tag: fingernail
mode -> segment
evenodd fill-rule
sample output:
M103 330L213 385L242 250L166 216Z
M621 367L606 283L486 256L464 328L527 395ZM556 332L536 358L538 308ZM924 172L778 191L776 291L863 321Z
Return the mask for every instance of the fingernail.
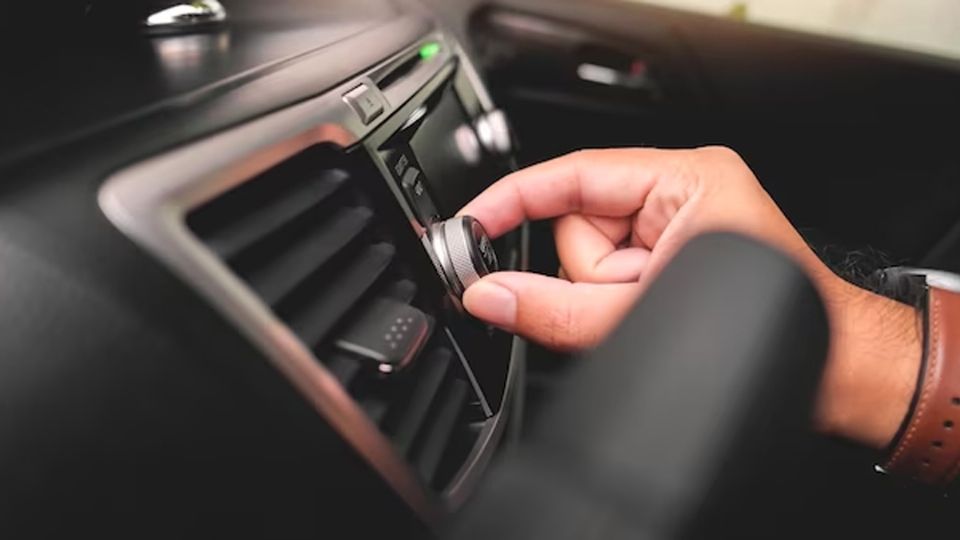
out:
M509 329L513 328L516 322L517 312L517 300L513 291L497 284L486 281L480 281L467 288L463 298L463 303L467 310L476 317L494 325Z

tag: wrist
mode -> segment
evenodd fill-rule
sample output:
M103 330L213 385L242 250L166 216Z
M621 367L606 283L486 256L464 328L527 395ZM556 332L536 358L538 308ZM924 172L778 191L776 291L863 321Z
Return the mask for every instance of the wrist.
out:
M859 288L834 276L830 281L819 280L831 323L831 347L816 406L815 423L821 431L878 449L886 448L895 436L909 411L916 388L922 354L923 340L922 318L917 309Z

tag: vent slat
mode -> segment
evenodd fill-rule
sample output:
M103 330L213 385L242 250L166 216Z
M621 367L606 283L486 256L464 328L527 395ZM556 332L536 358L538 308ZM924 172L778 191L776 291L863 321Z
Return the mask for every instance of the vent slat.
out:
M440 291L424 286L415 264L411 264L400 237L404 223L377 212L384 193L368 192L369 183L357 181L373 170L337 148L313 147L277 164L192 210L186 217L186 225L310 350L351 399L393 444L398 457L405 460L427 488L440 493L469 455L479 432L471 423L480 417L471 385L466 381L458 358L443 339L428 337L417 343L416 356L399 371L388 373L369 352L365 334L350 333L361 326L380 344L393 319L387 319L386 331L366 322L383 311L384 301L413 306L434 320L440 320L432 296ZM352 353L342 347L347 342L357 344Z
M362 233L372 218L372 213L368 208L359 207L341 210L331 218L315 225L298 239L283 253L260 268L247 272L245 277L251 285L262 297L267 304L275 306L299 285Z
M411 303L416 296L418 289L417 284L410 280L404 279L391 284L384 293L384 296L391 298L403 303Z
M468 392L468 387L466 382L460 379L453 379L444 392L439 405L439 412L434 418L414 460L416 468L422 479L428 484L432 484L443 453L447 446L467 398Z
M387 413L389 405L386 401L379 399L367 399L360 402L361 407L374 424L380 425Z
M225 260L232 260L244 249L258 242L331 196L344 184L348 177L346 172L334 169L326 172L319 178L281 191L279 196L272 199L254 201L256 205L244 212L239 219L234 219L205 233L200 231L201 236L212 250Z
M362 366L358 360L343 353L339 352L333 352L331 358L327 361L327 366L331 373L341 384L343 388L348 389L359 372Z
M355 259L344 265L337 274L300 309L286 317L294 332L309 346L316 346L338 321L343 318L385 271L389 265L396 250L391 244L381 243L368 247Z
M408 403L399 418L393 431L393 441L401 454L407 454L412 444L424 423L429 412L430 406L435 400L450 367L453 354L447 349L443 348L434 351L422 360L422 367Z

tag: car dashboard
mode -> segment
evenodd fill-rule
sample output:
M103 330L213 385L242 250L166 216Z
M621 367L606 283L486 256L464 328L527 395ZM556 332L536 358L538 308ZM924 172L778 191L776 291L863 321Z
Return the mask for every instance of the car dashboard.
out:
M2 329L3 397L0 437L7 441L2 458L4 528L56 535L66 530L156 537L260 533L301 538L348 529L357 538L393 530L416 536L433 530L469 497L495 454L509 446L521 399L524 342L467 316L439 270L426 232L514 166L510 131L458 41L432 20L392 2L334 3L314 10L283 1L251 27L238 20L221 29L186 34L98 36L69 61L102 64L104 55L117 55L109 76L74 82L77 102L69 113L5 105L12 137L0 159L6 188L0 213L0 250L6 263ZM526 232L522 229L494 241L502 269L526 269ZM43 92L63 83L76 67L18 81L15 88ZM143 66L137 56L147 49L153 63ZM67 64L62 49L48 54Z

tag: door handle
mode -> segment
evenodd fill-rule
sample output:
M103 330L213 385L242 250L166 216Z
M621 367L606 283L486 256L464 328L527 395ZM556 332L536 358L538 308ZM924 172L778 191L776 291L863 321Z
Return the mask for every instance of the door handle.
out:
M586 62L580 63L577 68L577 77L584 81L633 90L641 90L654 91L657 87L644 62L638 60L633 62L629 69L623 70L596 63Z

